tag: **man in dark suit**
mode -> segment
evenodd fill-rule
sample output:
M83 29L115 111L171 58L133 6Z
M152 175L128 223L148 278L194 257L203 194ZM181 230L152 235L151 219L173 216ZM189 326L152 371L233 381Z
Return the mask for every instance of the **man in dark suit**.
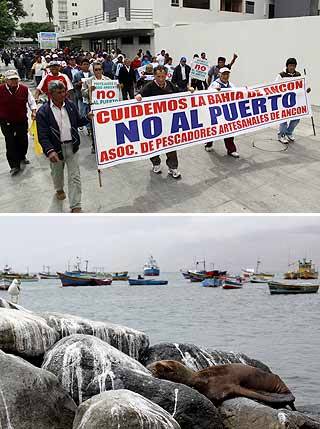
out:
M172 79L172 83L176 84L182 92L183 91L188 91L189 79L191 68L190 66L186 64L187 61L185 57L181 57L180 64L175 68Z
M123 97L123 100L128 100L128 95L130 100L134 98L134 85L136 81L136 75L134 70L131 66L131 62L129 59L125 59L124 64L124 65L120 70L118 79L121 86L122 93Z

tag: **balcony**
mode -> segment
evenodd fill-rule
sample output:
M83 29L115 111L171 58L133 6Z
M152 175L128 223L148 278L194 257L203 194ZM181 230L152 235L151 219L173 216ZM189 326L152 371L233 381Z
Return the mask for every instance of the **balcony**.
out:
M82 34L96 33L102 31L111 30L115 28L121 28L128 29L137 27L138 29L146 24L147 24L148 28L153 28L153 9L129 9L129 19L126 18L124 8L120 8L111 12L106 12L102 14L86 18L71 22L69 22L64 30L59 32L62 37L73 34L77 35Z

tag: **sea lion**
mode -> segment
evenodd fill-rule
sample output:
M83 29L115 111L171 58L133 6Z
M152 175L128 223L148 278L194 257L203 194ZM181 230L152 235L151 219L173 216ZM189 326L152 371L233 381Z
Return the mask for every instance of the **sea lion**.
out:
M294 404L295 398L289 389L279 376L248 365L238 363L212 366L200 371L194 371L177 361L171 360L163 360L151 364L147 366L155 378L165 379L174 382L184 384L197 390L209 399L216 405L221 404L224 400L239 397L244 397L260 401L275 408L281 408L289 405L293 411L295 409Z

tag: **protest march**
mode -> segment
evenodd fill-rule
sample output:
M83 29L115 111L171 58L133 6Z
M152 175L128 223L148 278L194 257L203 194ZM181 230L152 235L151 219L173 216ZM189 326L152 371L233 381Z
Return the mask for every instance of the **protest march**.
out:
M219 57L216 65L212 65L204 53L194 56L189 65L186 57L181 57L178 65L173 66L173 59L165 50L153 57L149 51L143 53L141 49L132 61L119 50L109 52L93 52L75 51L65 48L62 52L57 49L1 51L1 59L9 64L0 87L0 116L1 130L5 138L8 162L11 176L19 174L23 165L28 165L28 129L34 138L35 153L47 156L57 200L63 200L67 197L64 188L64 167L68 170L69 178L68 194L71 213L81 213L81 183L78 151L84 132L90 137L98 171L127 162L151 159L153 173L161 174L161 154L167 157L168 175L175 179L181 178L177 151L196 145L210 152L216 140L224 140L227 153L232 158L240 158L234 137L274 126L278 127L276 138L281 145L287 145L295 140L294 131L301 118L312 116L308 94L311 90L306 83L306 77L297 71L297 61L294 57L286 60L284 69L279 71L279 75L270 77L269 83L263 82L257 86L239 86L233 83L236 79L236 53L228 64L226 57ZM31 127L29 121L29 110L31 110Z
M222 93L213 92L209 90L204 93L183 93L169 97L164 96L151 98L138 104L134 102L122 103L112 108L101 108L94 106L94 126L97 148L98 168L103 168L129 161L141 159L172 150L182 149L188 146L224 138L228 136L235 136L257 130L290 119L298 119L311 114L311 110L306 92L305 79L301 78L281 84L271 84L248 89L241 88Z

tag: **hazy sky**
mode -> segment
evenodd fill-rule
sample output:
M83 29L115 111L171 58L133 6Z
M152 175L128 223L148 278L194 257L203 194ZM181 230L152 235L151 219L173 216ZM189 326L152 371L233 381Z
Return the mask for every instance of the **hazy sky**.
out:
M247 217L233 216L118 216L67 216L0 216L0 235L1 239L0 270L7 263L15 270L25 271L29 267L31 273L41 271L43 265L50 265L52 271L67 269L68 260L75 261L76 256L89 260L89 268L102 267L107 271L116 271L120 270L139 271L150 254L156 258L163 271L177 271L181 268L194 268L194 260L201 260L205 257L209 267L211 262L216 263L214 267L240 273L241 268L254 268L258 257L262 260L261 270L269 271L286 271L289 259L294 261L305 256L313 259L316 265L320 265L320 217L314 216L251 216Z

